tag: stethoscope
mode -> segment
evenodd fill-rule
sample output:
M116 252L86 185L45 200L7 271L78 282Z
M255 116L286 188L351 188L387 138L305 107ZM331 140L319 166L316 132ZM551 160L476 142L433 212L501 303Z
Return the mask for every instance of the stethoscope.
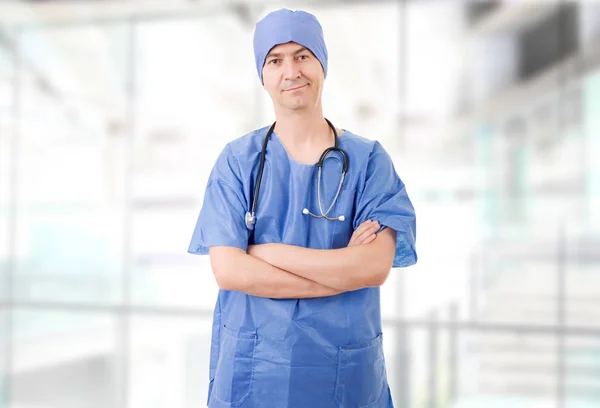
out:
M313 214L306 207L302 211L303 214L310 215L315 218L323 218L332 221L345 221L344 214L337 217L329 217L328 215L334 206L338 198L348 167L348 159L347 155L342 149L338 147L338 135L336 130L332 123L327 119L325 119L333 132L335 141L334 147L330 147L324 150L317 164L318 170L318 177L317 196L320 215ZM327 211L323 211L321 200L321 182L322 168L327 155L333 151L337 151L342 155L343 163L341 176L337 191L333 200ZM264 139L261 152L260 161L252 204L251 210L246 212L245 219L246 226L249 230L253 230L256 222L255 214L264 167L265 158L267 145L270 137L274 129L276 122L274 122L268 131Z

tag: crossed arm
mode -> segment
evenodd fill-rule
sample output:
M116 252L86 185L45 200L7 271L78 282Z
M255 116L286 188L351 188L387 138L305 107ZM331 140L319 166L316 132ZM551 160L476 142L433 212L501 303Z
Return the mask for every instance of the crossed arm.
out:
M229 247L210 247L211 265L218 284L222 289L239 291L255 296L275 298L305 298L331 296L347 291L381 285L386 280L392 265L395 248L395 232L388 227L375 236L380 224L368 221L360 225L352 236L348 247L334 250L320 250L281 244L269 244L250 246L247 253L237 248Z

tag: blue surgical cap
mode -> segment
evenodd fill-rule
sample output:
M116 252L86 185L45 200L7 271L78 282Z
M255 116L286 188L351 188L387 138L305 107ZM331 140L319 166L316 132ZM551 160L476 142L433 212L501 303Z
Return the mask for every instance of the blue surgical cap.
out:
M287 9L281 9L270 13L257 23L254 35L254 49L256 68L262 84L263 81L262 72L267 54L274 46L291 42L297 43L305 47L311 51L320 62L323 68L325 77L327 73L328 54L324 39L322 28L315 16L304 11L294 11Z

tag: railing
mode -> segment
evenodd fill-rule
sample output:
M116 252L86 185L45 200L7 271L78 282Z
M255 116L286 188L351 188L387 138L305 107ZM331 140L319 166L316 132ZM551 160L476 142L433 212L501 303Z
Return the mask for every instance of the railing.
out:
M598 345L588 349L589 356L600 356L600 324L595 327L572 326L547 324L489 323L477 321L459 321L457 304L452 304L445 313L447 317L441 320L441 313L433 312L425 319L392 320L384 321L384 325L396 328L398 340L395 344L395 365L399 373L397 382L393 384L394 398L398 407L425 408L438 408L456 406L465 396L461 391L461 383L477 383L480 378L468 378L478 375L476 369L469 373L465 366L481 364L481 356L476 348L470 356L464 357L465 342L460 339L466 335L515 335L522 339L529 337L552 340L555 362L548 365L553 367L554 385L553 383L555 408L563 408L567 406L569 394L567 365L569 361L568 347L567 342L569 338L583 339ZM592 371L584 372L596 385L583 390L573 390L574 396L594 401L600 405L600 361L589 361L596 368ZM419 357L418 352L424 353L425 367L427 377L421 387L411 384L415 380L413 360ZM424 333L427 344L415 352L411 346L410 335L416 332ZM536 390L522 382L523 395ZM415 398L412 393L420 389L424 394L424 398ZM506 351L496 348L492 352L499 355ZM471 390L473 395L478 395L477 384ZM442 334L445 339L445 346L441 344ZM482 399L480 407L486 407ZM506 396L510 396L510 390L507 390Z

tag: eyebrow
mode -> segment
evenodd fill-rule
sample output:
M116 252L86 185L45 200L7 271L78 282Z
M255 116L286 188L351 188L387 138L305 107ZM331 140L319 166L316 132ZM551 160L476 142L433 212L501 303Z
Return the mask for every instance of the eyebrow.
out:
M270 53L264 58L266 59L274 57L280 57L284 54L282 53ZM296 55L304 51L305 51L309 50L305 47L301 47L292 54L295 55Z

